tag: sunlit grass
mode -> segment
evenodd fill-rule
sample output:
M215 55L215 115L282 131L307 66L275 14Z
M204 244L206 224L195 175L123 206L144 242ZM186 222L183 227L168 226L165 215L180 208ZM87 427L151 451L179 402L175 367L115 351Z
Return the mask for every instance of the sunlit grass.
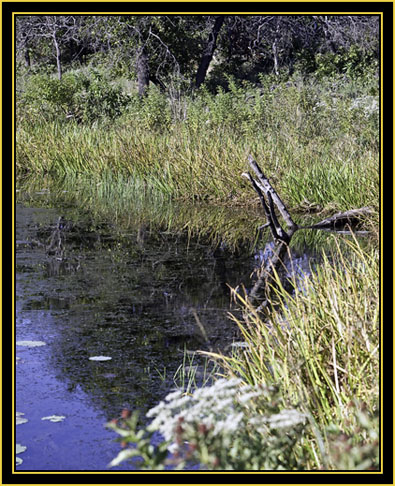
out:
M379 322L379 268L378 251L371 249L364 251L355 239L346 243L346 251L335 240L335 251L330 255L323 254L323 263L301 282L294 282L294 292L290 295L278 278L270 301L276 310L265 317L254 309L242 295L234 294L244 309L244 320L231 316L240 330L246 344L239 352L230 356L215 354L210 355L222 364L230 376L240 377L248 384L276 385L280 389L284 406L300 404L316 425L317 430L324 431L332 424L361 441L367 438L358 436L355 411L350 410L349 404L354 400L362 403L365 410L373 416L379 409L379 367L380 345Z
M211 97L207 94L200 98L182 100L186 115L183 120L174 115L170 122L166 113L149 113L144 107L132 108L117 120L89 125L37 119L37 123L32 124L27 116L17 123L16 146L16 165L18 174L27 172L41 174L50 173L60 177L66 174L83 174L100 177L109 172L142 181L146 189L162 193L166 197L188 201L206 201L234 206L253 206L257 203L254 192L241 175L247 168L247 158L250 153L259 163L288 206L295 207L317 203L325 211L345 210L370 205L378 212L379 190L379 165L378 124L376 114L367 115L351 107L353 100L344 93L332 93L330 84L304 86L298 80L294 85L288 86L281 84L274 90L268 90L264 95L253 92L253 102L245 103L247 93L241 89ZM164 110L171 108L168 101L163 100Z

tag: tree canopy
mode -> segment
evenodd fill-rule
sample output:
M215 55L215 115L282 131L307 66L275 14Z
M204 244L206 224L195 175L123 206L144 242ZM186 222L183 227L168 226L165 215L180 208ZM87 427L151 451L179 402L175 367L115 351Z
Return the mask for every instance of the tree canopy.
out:
M143 95L150 81L165 90L171 80L176 80L191 88L199 87L210 78L213 85L221 85L229 74L238 79L256 81L259 73L279 73L285 70L292 74L296 64L311 72L317 69L317 55L337 56L353 49L357 63L363 59L379 59L379 17L374 15L105 15L16 15L16 43L17 61L29 69L54 68L60 80L64 70L77 64L83 65L92 62L104 62L112 69L137 80L139 93Z

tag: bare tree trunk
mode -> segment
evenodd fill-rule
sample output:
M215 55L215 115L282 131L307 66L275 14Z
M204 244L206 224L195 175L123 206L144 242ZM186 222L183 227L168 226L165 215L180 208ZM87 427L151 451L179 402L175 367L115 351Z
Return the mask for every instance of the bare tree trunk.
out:
M279 28L279 24L277 19L277 24L275 37L274 41L272 45L272 49L274 62L274 71L277 77L279 75L279 71L278 52L278 48Z
M203 53L202 59L199 66L196 76L195 87L199 88L204 81L206 76L209 65L212 60L216 46L217 38L225 19L225 15L220 15L216 17L214 25L209 37L207 45Z
M24 53L25 65L29 70L31 66L31 61L29 49L30 48L26 47Z
M142 98L145 94L149 84L149 73L148 56L146 52L144 47L141 47L138 52L137 57L137 69L138 89L138 93Z
M58 79L61 80L62 76L61 56L61 52L60 49L56 36L55 32L53 35L53 39L56 52L56 59L57 65Z

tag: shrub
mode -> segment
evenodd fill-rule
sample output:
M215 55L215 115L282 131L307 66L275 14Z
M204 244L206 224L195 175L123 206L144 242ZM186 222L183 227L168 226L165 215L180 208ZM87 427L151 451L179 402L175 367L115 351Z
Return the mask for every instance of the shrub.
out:
M54 121L63 122L70 120L91 124L96 121L105 120L112 120L120 116L130 101L129 96L123 93L120 87L112 84L97 70L67 72L60 81L50 75L40 74L31 76L27 82L25 91L19 98L18 118L27 121L35 122L37 118L47 121Z
M179 390L170 394L146 415L154 420L147 426L138 429L138 414L124 410L119 420L115 419L106 425L120 436L122 451L110 462L109 467L117 466L125 460L135 459L134 465L143 470L183 469L228 470L248 471L253 470L307 470L320 469L343 470L366 470L379 469L379 443L378 439L379 419L378 414L370 415L364 406L355 400L349 404L348 410L355 417L358 435L346 435L338 425L332 424L319 430L309 411L304 412L300 405L296 407L284 407L282 390L274 386L250 386L243 384L240 379L219 379L211 386L198 389L188 394ZM158 443L158 431L163 439Z
M240 386L241 381L236 379L216 381L213 386L197 389L191 396L179 391L169 394L164 401L148 412L147 417L155 417L147 428L136 432L136 415L120 424L112 422L107 425L121 435L123 443L136 443L138 446L123 450L109 465L114 466L127 458L140 457L145 459L141 469L163 469L167 464L182 470L197 464L201 469L218 470L273 470L298 469L304 461L300 460L296 447L304 435L307 422L305 415L296 409L281 409L277 399L278 391L275 387L253 386ZM159 431L166 440L156 449L150 442L153 433ZM165 453L165 449L171 450L171 454Z

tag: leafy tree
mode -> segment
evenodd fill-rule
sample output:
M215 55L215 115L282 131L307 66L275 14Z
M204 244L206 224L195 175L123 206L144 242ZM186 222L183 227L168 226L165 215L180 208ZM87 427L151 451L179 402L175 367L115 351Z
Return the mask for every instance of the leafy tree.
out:
M324 57L317 61L317 54L343 56L354 48L354 63L364 63L364 59L379 58L379 17L372 15L114 15L106 16L84 15L18 15L16 22L16 44L18 57L28 68L34 63L38 65L55 64L59 80L65 67L76 61L83 63L90 59L102 59L106 65L114 66L118 63L123 66L123 73L136 77L140 96L144 96L150 82L167 91L175 80L188 88L198 88L210 78L214 80L214 85L222 84L229 75L242 79L258 81L260 73L273 73L278 75L285 70L292 74L296 62L310 72L322 67L322 59L331 59Z

